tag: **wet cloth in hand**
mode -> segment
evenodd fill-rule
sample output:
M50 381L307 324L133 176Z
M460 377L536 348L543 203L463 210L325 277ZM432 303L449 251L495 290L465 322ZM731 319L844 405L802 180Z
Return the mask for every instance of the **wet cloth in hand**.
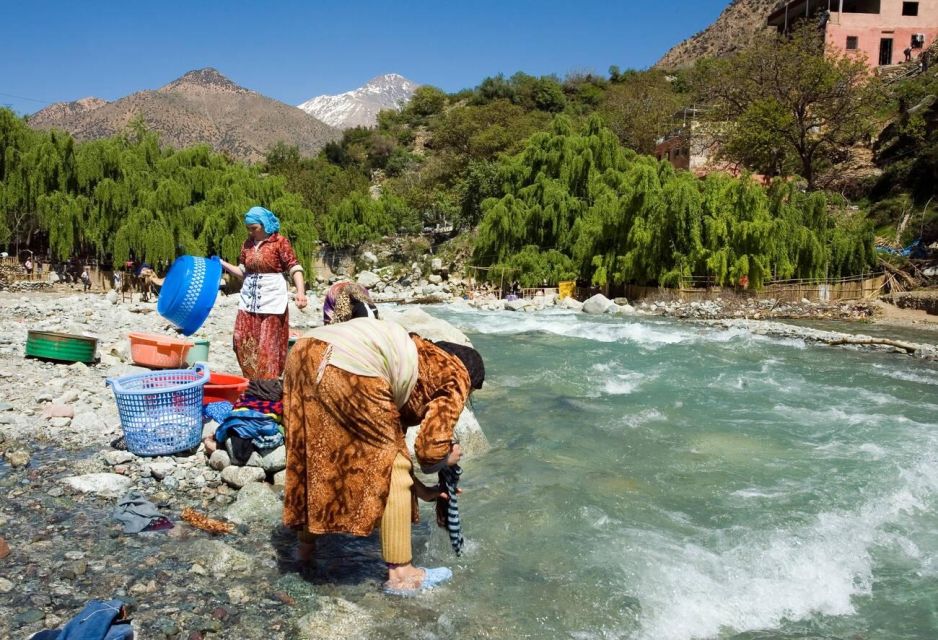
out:
M247 409L235 409L216 430L215 436L217 443L223 443L231 431L243 438L251 440L253 445L259 449L269 449L279 447L283 442L283 436L276 422L266 414Z
M151 530L159 530L173 527L172 523L161 513L153 503L144 498L140 492L132 491L120 499L116 508L112 514L112 518L123 524L123 532L131 534Z
M42 631L32 636L30 640L133 640L134 632L124 609L124 603L119 600L90 600L84 608L61 629Z

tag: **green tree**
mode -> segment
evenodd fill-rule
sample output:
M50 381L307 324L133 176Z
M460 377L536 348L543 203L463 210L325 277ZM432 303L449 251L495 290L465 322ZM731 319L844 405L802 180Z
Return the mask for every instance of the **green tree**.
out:
M707 117L711 124L710 132L721 143L721 155L766 175L789 175L795 172L806 180L810 189L815 188L818 174L850 146L868 139L879 99L879 86L862 61L825 49L822 38L813 25L804 25L788 37L764 38L752 48L732 56L705 61L698 66L698 88L700 100L709 106Z

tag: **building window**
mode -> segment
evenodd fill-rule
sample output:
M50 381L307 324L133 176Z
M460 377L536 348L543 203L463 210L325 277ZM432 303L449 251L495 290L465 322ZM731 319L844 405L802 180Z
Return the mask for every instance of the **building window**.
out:
M919 49L924 48L925 36L924 34L913 34L911 38L911 43L910 45L912 49Z
M902 7L902 16L918 16L919 2L903 2Z
M881 0L843 0L843 13L881 14Z
M858 36L847 36L846 41L846 50L858 50Z

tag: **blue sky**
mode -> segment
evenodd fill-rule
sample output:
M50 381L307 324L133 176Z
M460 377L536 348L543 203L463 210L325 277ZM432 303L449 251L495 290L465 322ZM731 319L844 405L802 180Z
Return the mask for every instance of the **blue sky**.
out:
M357 87L376 75L392 72L451 91L473 86L487 76L521 70L534 75L590 71L605 73L612 63L624 68L646 68L655 62L670 46L706 27L718 16L729 0L634 1L594 0L411 1L253 2L242 0L191 2L5 0L2 15L4 26L0 40L0 104L28 114L51 102L72 100L91 95L112 100L142 89L156 89L194 68L213 66L238 84L293 105L317 95L340 93Z

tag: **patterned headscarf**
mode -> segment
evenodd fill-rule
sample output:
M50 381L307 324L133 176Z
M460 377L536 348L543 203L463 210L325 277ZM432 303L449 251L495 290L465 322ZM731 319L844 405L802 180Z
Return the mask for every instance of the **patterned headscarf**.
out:
M377 311L368 290L364 287L354 282L344 281L333 284L326 293L323 306L323 316L324 324L328 325L347 321L355 317L361 317L368 316L377 317Z
M267 209L259 206L253 206L245 215L245 225L256 224L260 224L264 229L265 233L271 234L280 230L280 222L274 213Z

